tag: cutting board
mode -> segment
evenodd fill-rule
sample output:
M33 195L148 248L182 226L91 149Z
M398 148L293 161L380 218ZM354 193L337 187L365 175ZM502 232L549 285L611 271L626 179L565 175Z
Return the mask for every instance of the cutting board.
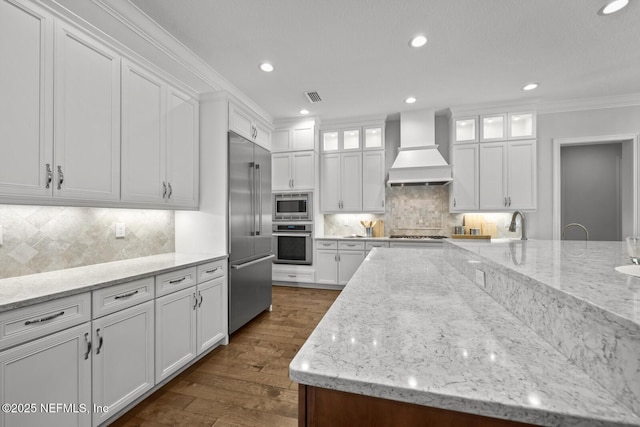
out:
M466 234L469 234L471 228L477 228L481 230L482 233L482 224L484 220L484 219L483 215L477 214L468 214L464 216L464 224L466 228Z
M484 235L488 235L492 237L497 237L497 224L494 222L485 222L481 224L481 234Z
M459 235L453 234L451 237L455 239L465 239L484 240L490 240L492 236L488 235L467 235L469 234L463 235Z
M384 221L382 220L378 220L374 223L372 234L373 232L373 237L384 237Z

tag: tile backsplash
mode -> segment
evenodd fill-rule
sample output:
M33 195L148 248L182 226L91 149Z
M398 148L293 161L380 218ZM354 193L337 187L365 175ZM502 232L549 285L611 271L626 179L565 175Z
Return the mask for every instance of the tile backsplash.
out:
M386 205L385 214L342 214L324 215L324 228L326 236L347 236L353 234L364 235L364 227L360 224L360 220L377 220L381 219L385 221L385 237L393 234L416 235L440 235L451 236L454 226L463 224L464 214L449 214L449 186L406 186L404 187L391 187L386 189ZM506 229L511 217L510 213L491 213L483 215L487 220L497 224L497 237L519 237L520 232L510 233Z
M174 211L68 207L24 206L0 205L0 223L3 227L4 243L0 247L0 278L4 278L125 259L175 252ZM126 234L124 238L115 238L115 223L125 223Z

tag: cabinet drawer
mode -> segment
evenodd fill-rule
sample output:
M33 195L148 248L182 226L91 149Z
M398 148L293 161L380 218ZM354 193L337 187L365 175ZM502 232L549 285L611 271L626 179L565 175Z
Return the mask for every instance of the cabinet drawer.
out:
M365 248L365 242L363 241L342 241L338 242L338 249L341 250L364 250Z
M315 282L315 275L313 271L307 272L286 272L283 271L279 272L274 272L272 275L272 281L294 282L307 283L311 283Z
M389 242L387 241L367 241L366 244L366 250L369 251L374 248L376 247L380 247L389 248Z
M226 260L219 260L197 266L197 283L202 283L209 280L220 277L224 276L226 273Z
M194 286L196 283L196 267L192 267L155 276L156 292L157 297L169 294L179 290Z
M338 245L337 246L337 241L329 240L316 240L316 249L337 249Z
M87 292L82 294L75 295L5 312L0 314L0 350L80 324L91 320L91 294Z
M93 301L93 317L94 319L123 309L153 299L155 294L154 281L154 277L150 277L142 279L112 286L94 291L92 297Z

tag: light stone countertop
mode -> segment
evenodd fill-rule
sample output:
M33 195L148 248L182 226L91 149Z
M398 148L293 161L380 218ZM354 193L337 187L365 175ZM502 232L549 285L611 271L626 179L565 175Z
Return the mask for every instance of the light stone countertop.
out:
M367 258L290 364L290 377L295 381L304 384L411 403L549 426L597 426L640 425L640 418L619 402L607 391L443 259L443 251L431 249L374 249Z
M614 267L632 264L627 254L625 242L538 240L527 240L493 239L491 243L471 240L450 240L453 244L475 253L481 257L546 285L546 290L558 296L565 294L583 301L618 317L619 321L640 334L640 278L616 272Z
M158 255L136 258L29 275L8 278L0 280L0 312L97 289L176 270L220 259L226 258L227 254L196 254L169 253Z
M334 236L317 236L313 238L316 240L346 240L369 241L405 241L416 242L440 242L444 239L419 239L397 238L390 238L389 236L381 237L368 237L364 236L360 237L352 236L344 236L336 235Z

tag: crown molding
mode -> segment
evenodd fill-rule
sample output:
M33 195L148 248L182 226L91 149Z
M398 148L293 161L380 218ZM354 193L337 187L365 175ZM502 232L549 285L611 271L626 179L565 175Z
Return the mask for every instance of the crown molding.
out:
M93 3L145 41L200 80L213 91L224 91L231 95L263 120L269 123L273 123L273 117L237 88L208 64L129 0L92 0Z
M538 104L537 114L547 114L598 109L613 108L636 106L640 106L640 93L592 98L587 98L567 100L557 101L550 101Z

